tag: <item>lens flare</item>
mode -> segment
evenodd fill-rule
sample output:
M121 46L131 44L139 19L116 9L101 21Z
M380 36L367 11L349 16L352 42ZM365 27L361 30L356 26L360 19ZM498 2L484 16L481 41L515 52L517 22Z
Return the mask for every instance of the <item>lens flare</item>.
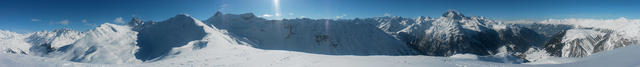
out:
M281 14L280 13L280 5L279 0L274 0L273 3L274 1L274 6L275 18L279 19Z

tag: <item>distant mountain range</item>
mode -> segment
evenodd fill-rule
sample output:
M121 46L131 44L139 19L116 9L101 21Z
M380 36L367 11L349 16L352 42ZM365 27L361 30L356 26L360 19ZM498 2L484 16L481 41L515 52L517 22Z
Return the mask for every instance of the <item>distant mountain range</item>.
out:
M142 21L142 19L134 18L128 23L124 25L105 23L92 30L82 32L66 29L20 34L7 31L0 31L0 51L11 53L62 59L77 62L117 64L124 63L136 63L162 60L173 55L178 55L186 51L195 51L211 46L206 45L212 42L217 42L221 44L246 45L255 48L269 50L279 50L294 51L317 54L336 55L356 55L360 56L381 55L401 56L414 55L443 56L450 56L458 54L473 54L483 56L507 56L509 60L522 60L514 63L519 63L537 60L540 51L551 56L564 57L581 57L604 51L639 43L639 39L636 32L640 31L638 23L630 23L624 28L601 27L590 25L559 23L552 21L545 23L522 24L504 23L478 16L469 17L455 11L447 11L439 18L423 17L414 18L394 17L382 17L347 19L312 19L306 18L275 20L269 20L258 17L251 13L243 14L225 14L218 12L210 18L202 21L185 14L180 14L167 20L158 22L150 21ZM626 27L634 27L637 29L630 29Z

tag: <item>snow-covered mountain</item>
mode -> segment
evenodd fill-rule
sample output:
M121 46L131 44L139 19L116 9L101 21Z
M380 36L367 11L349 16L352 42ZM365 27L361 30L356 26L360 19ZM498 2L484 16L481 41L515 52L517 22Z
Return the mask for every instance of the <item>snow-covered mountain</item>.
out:
M140 48L138 52L136 52L136 58L143 60L149 60L164 56L175 47L179 47L183 46L191 41L200 40L207 34L206 29L212 28L202 23L198 20L192 17L185 14L181 14L164 21L152 24L148 24L134 25L139 22L134 18L130 24L134 24L129 26L136 26L133 28L139 29L138 31L139 33L137 39L137 44Z
M396 64L404 66L419 66L425 64L443 64L443 66L464 66L468 65L489 66L493 64L499 65L514 66L510 64L500 64L492 62L507 63L572 63L563 61L556 61L551 59L563 57L584 57L639 43L640 21L623 19L607 21L546 20L539 23L529 24L509 24L477 16L468 17L457 11L447 11L440 17L419 17L415 18L397 17L383 17L348 19L311 19L307 18L274 20L269 20L258 17L251 13L241 14L224 14L219 12L206 20L201 21L185 14L180 14L161 22L145 21L135 17L128 23L124 25L105 23L91 30L83 32L74 31L69 29L62 29L22 34L0 30L0 51L8 57L16 57L29 56L25 58L0 58L0 60L20 61L18 59L35 59L31 56L38 56L51 61L66 61L53 64L62 64L71 63L79 65L93 65L84 63L119 64L132 64L142 66L155 66L188 64L200 66L277 66L299 66L321 64L338 64L355 63L362 62L360 66L372 63L377 64ZM622 22L612 24L620 27L599 26L608 23L596 23L599 22ZM593 23L572 24L568 22L591 22ZM207 65L212 63L221 63L217 65ZM454 63L446 62L453 59ZM1 63L0 65L11 65ZM368 59L373 61L363 61Z
M578 57L587 56L593 53L612 49L632 44L637 44L637 36L635 33L639 30L629 30L638 27L636 20L628 20L624 19L601 21L593 21L559 20L547 20L540 23L530 24L506 24L481 17L467 17L460 13L455 11L447 11L440 18L420 17L414 19L398 17L387 17L375 18L378 28L388 33L421 51L421 54L441 56L448 56L460 53L471 53L481 55L494 55L498 53L498 47L506 46L508 52L512 52L522 58L526 58L525 54L533 49L544 49L553 56L568 57ZM622 27L607 27L617 25ZM591 31L596 31L599 33L591 33ZM615 24L613 25L607 23L607 22Z
M64 46L53 52L48 53L48 56L44 56L47 57L56 58L78 62L97 63L113 64L132 63L137 63L141 62L134 57L133 53L137 51L138 47L139 46L135 46L136 34L139 34L136 32L131 30L131 27L125 26L121 26L113 24L105 23L94 29L86 32L85 36L77 40L70 45Z
M73 43L77 40L83 37L84 37L84 33L75 31L68 29L57 29L53 31L45 31L30 33L24 34L20 34L13 32L5 31L1 31L2 36L1 42L2 40L2 46L3 44L2 50L6 50L7 53L28 54L28 55L41 56L45 56L49 54L47 53L53 52L61 48L61 47L69 45Z
M569 57L578 57L587 56L592 54L598 52L609 50L634 44L638 44L636 43L640 42L636 39L631 39L624 36L630 34L623 34L619 32L612 30L608 29L592 28L574 28L567 30L563 31L555 36L547 43L545 48L554 56Z
M462 53L469 53L479 55L495 55L507 53L512 56L523 59L530 58L533 56L526 56L532 53L536 53L535 51L545 50L544 53L548 53L552 56L569 57L576 57L587 56L593 53L604 50L608 50L622 46L632 44L638 41L631 39L625 39L618 37L611 37L617 40L607 40L611 44L600 45L591 49L576 49L575 44L565 43L563 42L569 42L571 36L563 36L568 33L572 34L576 32L564 32L569 31L575 28L573 24L507 24L477 16L468 17L456 11L447 11L440 18L423 17L419 17L415 19L399 17L382 17L347 20L324 20L324 24L322 20L304 19L266 20L261 18L257 18L251 14L244 14L236 15L217 13L211 18L204 22L211 24L219 28L228 30L237 37L243 41L250 43L253 47L265 49L270 49L289 50L313 53L328 54L335 54L318 52L327 49L319 49L318 47L306 46L314 49L305 48L305 50L299 50L300 40L308 40L312 41L312 38L295 39L293 43L285 39L299 35L307 36L309 37L314 35L307 35L310 31L316 34L320 34L348 29L371 28L375 27L402 43L395 42L394 44L406 44L410 48L414 49L418 54L440 56L449 56ZM349 28L333 27L336 26L345 25L350 23L361 24L359 25L349 25ZM376 35L381 32L374 33L370 32L367 34L357 34L360 35L370 35L385 36L383 35ZM348 52L347 55L372 55L370 54L353 54L358 52ZM587 44L603 44L606 42L584 42ZM364 37L348 37L361 40L364 39L372 39ZM385 55L413 55L411 54L382 54ZM295 44L297 45L275 46L271 44L279 45L288 44ZM385 50L366 50L370 52L383 51ZM359 49L359 47L350 47L345 49ZM617 34L620 36L634 34ZM351 40L351 43L361 42ZM271 43L261 43L261 41L266 41ZM387 39L382 41L395 41ZM311 42L304 42L303 44L313 43ZM578 36L590 36L588 35L575 35ZM340 36L345 34L339 34L334 36ZM559 37L563 41L557 41ZM322 30L323 26L328 29ZM286 40L275 40L282 38ZM393 47L402 49L404 47ZM503 51L501 47L506 47ZM353 33L358 31L349 31ZM563 44L554 44L559 42ZM570 56L565 54L574 54ZM537 60L535 59L526 59L529 60ZM589 28L596 30L597 28ZM336 22L341 24L332 23Z
M422 54L440 56L449 56L461 53L469 53L481 55L491 55L498 54L498 48L506 46L509 52L517 52L522 53L533 47L539 46L544 44L544 38L541 38L542 35L535 33L536 31L513 24L504 24L482 17L467 17L456 11L448 11L443 14L442 17L437 18L423 17L419 17L413 20L409 18L393 17L388 17L376 18L378 28L386 32L416 49Z
M253 47L258 48L265 49L288 50L322 54L339 55L412 55L417 53L407 45L398 40L395 39L368 22L357 19L355 20L341 20L319 19L297 19L275 20L267 20L257 17L250 13L237 15L229 14L222 14L218 11L214 16L204 22L213 25L221 29L226 29L235 36L235 38L248 43Z
M0 50L7 53L22 54L29 54L29 47L30 49L32 45L24 40L26 38L28 38L28 35L24 34L20 34L13 32L8 31L0 30Z
M22 50L21 53L26 55L39 56L71 61L78 62L101 63L129 63L137 61L133 56L126 56L128 55L133 55L128 53L134 52L138 48L134 44L135 39L137 32L131 31L130 27L122 26L107 23L102 25L101 25L95 29L85 32L79 32L68 29L58 29L52 32L46 31L24 34L7 34L13 36L12 39L2 39L5 40L15 40L9 43L12 44L2 44L5 45L22 45L16 49L12 48L9 53L17 53L16 50ZM24 48L24 46L28 46L28 48Z
M553 25L560 25L558 24L567 25L571 25L572 28L566 30L560 31L563 33L555 35L554 41L551 41L546 45L548 49L547 49L552 55L566 57L578 57L587 56L594 53L599 52L610 50L617 48L635 44L639 44L638 34L640 31L636 28L640 28L639 24L640 24L639 20L629 20L625 18L618 18L620 19L608 20L604 20L582 19L564 19L560 20L552 19L541 21L540 24ZM554 26L550 28L555 28Z
M77 62L114 64L133 63L141 63L139 62L155 59L159 59L172 53L175 54L185 50L181 49L176 49L173 47L182 47L189 44L197 44L206 35L214 29L194 18L187 15L181 14L168 20L156 23L149 22L148 24L141 24L144 22L137 20L132 20L131 25L119 25L107 23L103 24L92 30L85 32L78 32L67 29L61 29L50 32L46 31L24 34L19 34L2 30L3 38L3 49L10 53L22 54L54 58ZM196 45L193 49L204 47L203 45ZM177 51L171 51L175 49Z
M60 48L64 46L69 45L73 43L77 40L83 37L86 34L69 29L57 29L51 32L47 31L45 31L27 34L31 36L29 36L26 41L34 46L29 49L31 51L31 55L36 55L43 56L47 54L48 53L55 51Z

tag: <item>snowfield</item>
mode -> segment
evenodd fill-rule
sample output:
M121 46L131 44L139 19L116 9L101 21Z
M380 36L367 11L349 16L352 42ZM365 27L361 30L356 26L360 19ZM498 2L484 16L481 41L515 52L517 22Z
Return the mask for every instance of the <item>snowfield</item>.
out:
M535 23L504 23L480 17L467 17L456 11L448 11L438 18L426 17L411 18L395 17L379 17L373 18L340 20L328 19L311 19L307 18L276 20L269 20L254 16L252 13L242 14L223 14L219 12L210 18L202 21L185 14L180 14L167 20L156 22L133 18L129 23L124 25L105 23L91 30L82 32L66 29L21 34L0 29L0 67L356 67L523 67L602 67L606 66L621 67L636 67L640 66L640 46L634 44L639 44L640 21L632 19L599 20L585 19L546 20Z
M543 62L534 62L537 63L563 63L561 64L514 64L490 62L479 60L476 55L468 54L459 54L448 57L420 56L369 56L329 55L312 54L306 53L277 50L266 50L256 49L248 46L227 44L230 42L224 43L224 41L210 41L207 47L197 51L183 53L161 61L137 64L98 64L73 62L49 58L31 56L16 54L0 53L3 57L0 57L0 65L8 67L41 67L58 66L69 67L104 66L111 67L115 66L120 67L137 67L141 66L148 67L164 67L187 66L200 66L209 67L213 66L218 67L325 67L329 66L334 67L387 67L391 66L412 67L422 67L426 66L445 67L466 67L470 66L477 67L544 67L600 67L604 66L629 67L638 66L640 59L634 58L640 56L640 52L637 51L640 47L636 46L631 46L605 52L595 54L590 56L577 59L573 58L557 58L559 57L548 58ZM223 42L223 43L212 43L214 42ZM219 39L223 37L215 37Z

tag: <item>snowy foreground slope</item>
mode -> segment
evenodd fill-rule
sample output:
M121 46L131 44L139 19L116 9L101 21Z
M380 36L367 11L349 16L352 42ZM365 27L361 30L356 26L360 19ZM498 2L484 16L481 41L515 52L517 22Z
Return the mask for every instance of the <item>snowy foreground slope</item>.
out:
M327 19L310 19L306 18L298 19L268 20L249 14L223 14L219 12L209 19L201 21L185 14L180 14L166 20L158 22L150 21L134 18L128 24L124 25L105 23L92 30L81 32L66 29L62 29L22 34L0 30L0 67L48 67L52 66L61 67L75 66L82 67L88 66L147 67L155 66L164 67L189 66L210 67L372 67L422 67L426 66L447 67L467 66L478 67L514 66L537 67L596 66L638 66L640 59L633 58L640 55L637 51L640 47L636 45L640 39L639 34L640 21L627 19L605 20L572 19L558 20L551 19L532 24L506 24L501 22L474 16L468 17L456 11L447 11L439 18L423 17L414 18L392 17L381 17L358 19L337 20Z
M394 67L398 66L403 67L422 67L426 66L445 67L462 67L466 66L481 67L500 67L504 66L509 67L575 67L600 67L604 66L625 67L629 67L638 66L639 59L634 57L640 56L639 46L632 46L595 54L591 56L585 57L579 59L571 58L550 58L546 63L552 62L555 63L566 63L564 64L510 64L489 62L478 60L477 55L465 54L456 55L449 57L419 56L346 56L322 55L287 51L275 50L266 50L256 49L248 46L219 43L211 43L214 42L222 42L220 41L211 41L207 44L210 46L197 51L189 52L174 56L172 58L161 61L137 64L103 64L81 63L48 58L31 56L16 54L0 53L4 57L0 57L0 65L8 67L43 67L56 66L71 67L100 66L137 67L141 66L152 67L164 67L187 66L200 66L209 67L213 66L218 67L325 67L329 66L334 67Z

